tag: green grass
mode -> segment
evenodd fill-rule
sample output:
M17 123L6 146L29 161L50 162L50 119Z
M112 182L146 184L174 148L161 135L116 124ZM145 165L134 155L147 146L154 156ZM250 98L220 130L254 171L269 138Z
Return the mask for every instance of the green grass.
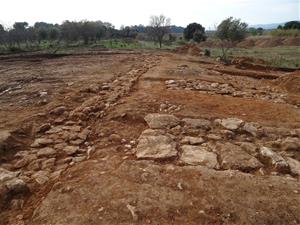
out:
M262 48L256 48L248 49L234 48L230 50L228 54L230 58L239 57L249 57L254 58L261 59L267 62L270 66L274 67L287 68L296 69L300 69L300 46L295 46L291 47L284 47ZM212 48L210 49L211 53L211 57L218 57L222 55L222 52L220 48Z
M97 42L96 46L97 45L102 46L107 48L120 49L155 49L159 48L159 45L154 43L155 42L143 41L133 41L115 40L104 40ZM162 45L162 49L172 49L176 47L176 45Z
M20 46L16 45L9 47L0 44L0 54L5 54L22 52L39 51L48 51L50 52L58 48L60 53L65 52L74 52L80 50L100 47L104 48L113 49L158 49L159 45L153 42L147 41L129 40L113 39L111 40L102 40L95 42L93 42L88 45L84 45L83 42L78 42L68 43L62 42L58 45L51 45L51 43L47 41L41 42L40 44L34 43L36 44L31 44L21 43ZM174 42L173 44L163 44L161 49L173 49L180 45Z
M278 29L270 31L270 35L276 37L299 37L300 35L300 30L298 29L293 29L285 30L281 29Z

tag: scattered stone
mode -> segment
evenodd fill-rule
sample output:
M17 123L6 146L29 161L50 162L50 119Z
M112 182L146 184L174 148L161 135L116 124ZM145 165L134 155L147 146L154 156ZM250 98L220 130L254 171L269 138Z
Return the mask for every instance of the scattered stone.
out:
M11 191L15 193L24 193L28 191L28 188L25 182L22 180L18 178L13 178L15 179L12 179L6 182L6 184L5 184L9 191Z
M257 159L249 154L242 150L242 148L236 145L230 143L226 143L224 144L219 144L217 147L219 150L221 162L221 167L224 169L235 169L248 172L248 171L252 171L258 169L263 166Z
M51 158L49 159L48 159L42 162L42 164L41 168L44 170L45 169L49 169L53 168L55 164L56 158Z
M167 128L171 128L177 126L180 122L180 120L176 117L172 115L164 114L152 113L154 114L149 114L144 118L150 128L154 129Z
M253 136L256 137L257 135L257 129L254 125L253 123L245 123L243 127L243 130L249 133Z
M78 152L79 148L78 146L67 146L62 150L68 155L73 155Z
M14 168L18 169L26 166L29 162L27 158L24 158L19 160L14 164Z
M86 158L86 156L81 156L77 157L74 157L72 160L72 162L76 163L84 161Z
M198 128L208 130L210 129L211 123L209 120L201 119L197 119L185 118L181 120L189 127L194 128Z
M109 140L116 143L120 143L122 139L120 135L116 134L112 134L109 136Z
M288 157L287 156L286 160L289 165L290 169L292 174L295 175L300 176L300 162L292 158Z
M70 141L70 144L75 145L80 145L84 143L84 140L82 139L78 139Z
M135 220L135 222L139 220L138 219L137 211L136 207L133 206L129 204L126 205L126 206L130 212L132 216L134 222Z
M285 161L283 157L278 154L274 152L269 148L265 147L261 147L259 151L259 156L262 161L267 164L273 167L279 172L288 172L289 170L289 164Z
M8 140L11 136L11 133L9 131L5 130L0 130L0 155L1 153L1 152L5 150L7 148L7 144Z
M257 156L258 147L254 144L249 142L241 142L240 145L243 150L249 154L255 157Z
M32 175L32 179L33 177L37 183L41 185L45 184L49 179L49 172L45 171L39 171Z
M37 138L31 146L31 147L36 148L43 147L53 143L53 140L48 138Z
M42 125L37 129L38 134L39 133L43 133L47 131L51 128L51 124L49 123L47 123Z
M185 137L181 140L182 145L183 144L187 144L196 145L204 143L205 141L203 138L199 137L193 137L187 136Z
M152 136L145 135L141 135L139 139L139 143L138 143L136 151L136 155L138 159L144 159L142 158L149 159L164 159L172 157L174 157L177 155L176 144L169 136L162 135Z
M66 107L65 106L62 106L58 107L50 111L50 115L51 114L58 116L61 115L66 111Z
M17 177L19 173L9 171L5 169L1 168L0 169L0 204L5 203L6 199L7 201L9 199L7 198L13 194L24 194L28 192L29 190L25 182L21 179Z
M281 144L281 146L284 151L293 150L300 150L300 139L295 137L287 137Z
M48 147L46 147L41 149L37 152L37 156L40 157L47 157L54 156L56 154L56 150L53 150L55 149Z
M208 134L207 137L208 139L218 141L218 140L222 140L222 137L218 136L220 135L212 134Z
M226 118L228 119L223 119L219 121L217 120L216 122L223 126L225 128L229 130L235 131L236 130L242 125L244 121L240 119L236 118Z
M185 163L191 165L201 165L210 168L218 169L219 167L218 161L217 160L217 156L215 153L207 151L207 148L200 146L183 145L182 148L182 153L180 157L180 160Z

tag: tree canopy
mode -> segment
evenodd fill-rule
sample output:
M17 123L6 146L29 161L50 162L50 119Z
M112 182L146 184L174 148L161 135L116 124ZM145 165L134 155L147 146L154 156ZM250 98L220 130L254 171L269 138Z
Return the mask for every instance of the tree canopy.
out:
M148 26L147 33L148 33L150 37L152 37L154 41L159 43L160 48L162 47L162 43L163 39L166 34L170 33L170 18L168 18L163 15L158 15L160 16L151 16L150 19L149 28Z
M195 23L190 23L184 30L184 37L186 40L190 40L192 39L197 42L205 41L206 39L205 33L205 29L201 24Z

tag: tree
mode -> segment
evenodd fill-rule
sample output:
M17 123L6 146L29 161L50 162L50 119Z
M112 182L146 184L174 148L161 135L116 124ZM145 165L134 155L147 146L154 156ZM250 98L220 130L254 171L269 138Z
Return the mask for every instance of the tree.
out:
M190 23L184 30L184 38L189 41L189 40L193 39L195 41L199 43L199 42L207 40L206 39L205 33L205 29L201 24L195 23Z
M3 26L0 24L0 44L5 44L6 34L6 32Z
M160 48L162 47L162 43L164 36L170 32L170 18L167 18L163 15L159 15L161 16L151 16L150 19L150 24L147 30L148 35L153 38L154 41L159 43Z
M229 18L224 20L218 25L216 35L221 41L223 57L222 58L223 61L228 62L227 55L228 50L234 46L237 43L245 39L247 34L247 26L249 26L245 23L240 21L240 19L234 19L231 17Z
M59 37L59 30L56 28L52 28L49 30L48 37L51 41L57 40Z
M263 36L264 29L260 27L258 28L257 29L257 34L261 36L262 34Z
M43 28L41 29L39 29L38 32L38 42L40 43L42 41L46 40L48 36L47 30Z
M286 23L285 23L283 27L283 29L287 30L290 29L300 29L300 22L298 21L291 21Z

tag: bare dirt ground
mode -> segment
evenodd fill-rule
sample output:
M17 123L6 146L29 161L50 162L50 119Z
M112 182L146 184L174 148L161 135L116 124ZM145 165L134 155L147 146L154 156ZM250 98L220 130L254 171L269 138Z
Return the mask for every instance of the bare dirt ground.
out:
M298 72L287 72L237 65L225 66L208 58L170 52L138 51L96 51L98 52L57 57L35 56L6 57L0 60L0 224L52 225L163 224L300 224L300 94L297 88L300 84Z

